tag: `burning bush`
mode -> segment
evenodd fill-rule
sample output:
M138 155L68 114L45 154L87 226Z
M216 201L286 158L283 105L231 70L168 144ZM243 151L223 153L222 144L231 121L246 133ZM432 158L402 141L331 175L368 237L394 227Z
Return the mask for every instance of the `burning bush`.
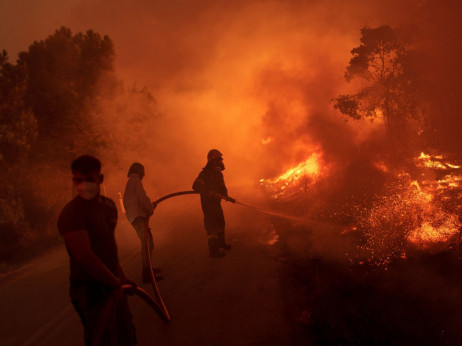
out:
M349 248L346 252L348 260L352 263L366 263L374 265L387 265L395 259L405 258L409 249L416 249L428 251L440 251L459 239L462 222L460 215L462 200L461 178L459 165L445 161L442 156L433 156L422 153L413 163L409 169L410 173L388 168L384 162L375 163L370 160L362 160L353 162L342 172L335 175L322 167L327 167L318 156L314 154L304 161L274 179L261 180L261 184L266 188L272 198L282 204L300 204L304 207L290 209L307 215L315 203L306 203L309 194L312 201L324 197L323 207L317 210L314 217L347 226L338 236L355 233L357 245L353 253ZM330 184L330 191L322 196L318 185L323 182L336 180L337 184ZM318 201L317 206L323 204Z

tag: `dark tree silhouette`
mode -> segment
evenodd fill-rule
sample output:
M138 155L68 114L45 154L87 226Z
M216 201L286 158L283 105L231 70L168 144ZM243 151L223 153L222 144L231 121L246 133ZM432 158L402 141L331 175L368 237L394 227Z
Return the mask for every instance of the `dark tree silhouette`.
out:
M25 79L25 71L22 69L9 63L7 51L3 51L0 55L0 166L3 172L8 171L12 171L16 166L24 161L30 148L32 142L36 136L36 120L30 108L24 106L24 98L26 86Z
M38 155L49 156L51 151L56 156L75 155L86 150L89 146L94 147L100 144L101 138L92 130L92 108L94 100L102 95L110 94L116 85L113 66L114 52L112 41L106 36L102 38L99 34L89 31L85 34L79 33L73 36L70 29L62 27L44 41L34 42L29 48L28 52L20 54L18 66L27 70L27 84L25 98L25 104L32 109L38 123L39 140L36 147Z
M376 28L361 28L360 46L355 48L351 51L353 56L350 61L345 74L345 79L349 82L354 79L361 79L364 84L357 93L340 95L334 99L334 108L353 119L368 118L372 120L383 117L388 131L394 138L398 132L405 127L407 120L411 118L418 119L422 117L423 108L420 102L417 74L413 69L413 62L415 55L409 44L399 39L395 31L390 26L386 25Z
M70 160L80 153L97 153L104 145L102 130L94 123L101 99L113 99L118 85L113 68L114 50L112 42L107 36L103 37L92 31L73 35L70 29L62 27L46 39L32 44L26 52L21 52L15 64L10 63L6 51L0 52L0 230L0 261L24 255L20 249L28 248L27 253L32 253L38 241L47 242L58 234L54 231L57 206L64 197L68 197L67 187L59 185L59 170L67 171Z

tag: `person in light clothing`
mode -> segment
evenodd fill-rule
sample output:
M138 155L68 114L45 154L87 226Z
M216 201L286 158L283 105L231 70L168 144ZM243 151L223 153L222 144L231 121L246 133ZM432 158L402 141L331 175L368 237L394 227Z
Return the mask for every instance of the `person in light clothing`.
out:
M142 180L145 174L144 166L141 163L135 162L131 166L128 172L128 180L125 189L123 200L123 202L127 218L135 230L141 242L142 276L142 282L150 282L150 270L152 269L147 266L146 253L146 246L149 246L149 250L151 255L154 248L153 238L150 229L148 229L148 243L146 244L144 236L148 218L153 214L154 207L150 199L147 195L143 187ZM158 281L164 278L157 274L160 270L155 268L154 273Z

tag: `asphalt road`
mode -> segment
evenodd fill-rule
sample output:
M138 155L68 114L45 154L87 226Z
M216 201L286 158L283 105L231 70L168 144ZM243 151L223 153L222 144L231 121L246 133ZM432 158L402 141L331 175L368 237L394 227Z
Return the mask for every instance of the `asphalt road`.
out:
M227 223L227 236L232 248L224 258L214 259L208 257L206 236L202 224L202 216L199 204L196 197L184 197L180 203L165 203L159 206L151 222L155 243L154 260L156 266L162 268L163 280L158 283L159 289L173 320L167 325L138 296L129 298L140 345L290 345L292 328L287 321L282 275L283 265L278 259L278 247L271 244L274 237L271 226L265 216L235 205L224 204ZM83 331L78 318L69 301L68 294L68 258L63 246L13 273L0 277L0 346L32 345L83 345ZM121 262L126 275L140 283L141 276L140 243L135 233L122 215L116 232ZM153 293L150 285L142 285L148 292Z

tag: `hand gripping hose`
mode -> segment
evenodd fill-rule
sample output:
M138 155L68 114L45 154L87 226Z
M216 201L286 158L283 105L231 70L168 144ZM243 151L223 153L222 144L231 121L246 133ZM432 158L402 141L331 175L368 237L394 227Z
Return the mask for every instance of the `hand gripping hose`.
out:
M108 320L115 307L115 298L111 293L107 298L102 310L98 325L96 327L91 341L89 346L99 346L101 343ZM125 284L120 287L127 294L132 294L136 295L145 301L152 309L158 313L164 322L168 323L171 319L167 319L161 307L146 291L141 288L137 286L135 287L131 285Z
M149 245L149 233L150 229L149 224L149 216L146 220L144 237L145 247L146 267L150 269L150 280L153 287L154 295L158 302L157 307L161 310L155 310L161 313L161 317L167 322L170 321L170 317L169 313L161 296L155 279L155 276L152 269L151 256ZM152 203L154 207L159 203L167 199L177 196L189 194L198 194L194 191L181 191L175 193L169 194L160 198Z
M164 322L168 323L171 319L168 311L159 292L152 268L150 252L148 244L149 236L148 234L149 230L149 218L147 218L145 228L144 239L146 246L145 246L147 266L150 270L150 279L157 301L150 296L145 290L137 286L133 292L133 286L129 285L122 285L122 290L132 292L144 300L153 310L157 312ZM99 323L95 329L95 332L90 344L92 346L96 346L100 344L102 339L107 322L114 307L115 299L111 294L107 299L103 308L99 322ZM198 194L198 192L192 191L182 191L169 194L162 197L152 203L154 207L159 203L167 199L181 195L194 194Z

